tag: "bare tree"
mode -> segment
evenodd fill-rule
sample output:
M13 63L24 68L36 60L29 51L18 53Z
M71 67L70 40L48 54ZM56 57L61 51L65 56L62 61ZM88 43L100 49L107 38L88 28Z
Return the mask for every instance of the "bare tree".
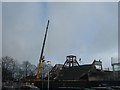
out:
M33 76L35 74L36 66L32 64L28 61L24 61L22 64L22 67L21 65L23 72L24 70L24 75L25 77L29 76Z
M9 80L14 78L13 74L14 72L13 73L15 66L15 61L12 57L6 56L4 57L2 57L2 76L3 80Z
M14 63L15 63L13 58L8 56L4 56L6 57L2 57L2 67L3 67L8 70L12 69L14 67Z
M36 66L32 64L28 61L23 61L22 64L18 63L17 60L14 59L14 58L7 56L1 58L2 64L2 77L3 81L6 80L4 81L9 80L14 80L12 79L17 80L19 80L25 77L30 76L35 76L37 68Z

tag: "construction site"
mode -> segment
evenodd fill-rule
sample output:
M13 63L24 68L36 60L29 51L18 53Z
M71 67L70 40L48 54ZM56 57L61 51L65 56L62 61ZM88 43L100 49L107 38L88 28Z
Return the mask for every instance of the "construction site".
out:
M115 59L114 57L111 58L111 62L112 70L104 70L102 65L102 61L100 60L93 60L93 62L89 64L86 64L80 65L80 63L78 63L77 58L75 55L70 55L66 56L66 60L65 60L64 64L57 64L52 68L50 69L46 75L46 77L43 77L42 72L43 64L45 61L45 59L43 55L44 51L45 44L47 36L49 23L49 19L48 21L44 38L43 43L42 50L41 48L41 53L38 66L37 74L33 77L26 77L26 79L21 79L20 83L21 82L23 83L32 84L40 88L40 90L59 90L64 89L71 90L69 89L88 90L119 90L120 88L120 63L119 59ZM51 64L50 60L49 62L48 60L47 64ZM80 58L79 62L81 60ZM89 89L84 89L87 88Z
M18 86L25 85L31 85L36 86L41 90L77 90L75 89L80 90L120 90L120 61L118 57L117 59L113 57L111 58L111 62L112 70L104 70L103 68L102 61L100 60L93 60L93 62L89 64L83 64L79 63L76 56L74 55L70 55L66 56L66 60L65 60L64 64L56 64L56 65L52 67L48 67L47 71L43 76L43 66L46 60L45 61L44 54L45 56L44 51L45 45L48 32L48 29L50 21L48 19L48 21L45 33L43 42L39 59L38 68L37 66L37 71L36 75L32 77L28 76L24 78L20 79L20 81L16 82ZM47 65L50 65L51 63L51 61L47 61ZM78 60L81 61L81 59ZM23 88L22 90L24 90Z

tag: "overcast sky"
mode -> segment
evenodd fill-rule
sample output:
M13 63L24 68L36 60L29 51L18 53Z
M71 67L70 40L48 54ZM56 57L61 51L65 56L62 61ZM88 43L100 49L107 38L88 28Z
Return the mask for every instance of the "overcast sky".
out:
M99 60L100 58L103 62L103 67L110 67L110 62L111 57L116 57L118 53L118 3L116 2L102 2L104 3L96 2L97 3L93 2L82 3L84 2L76 3L65 2L61 3L49 2L42 3L44 2L20 3L14 3L10 2L12 3L3 3L2 6L2 18L3 30L2 34L3 36L2 41L3 47L2 45L3 53L2 51L3 56L10 56L16 58L19 62L27 60L36 65L38 64L40 54L44 35L47 22L49 18L50 22L47 40L44 53L45 57L46 60L50 60L53 64L59 63L63 64L67 55L77 55L77 60L82 57L82 64L91 63L92 63L94 59Z

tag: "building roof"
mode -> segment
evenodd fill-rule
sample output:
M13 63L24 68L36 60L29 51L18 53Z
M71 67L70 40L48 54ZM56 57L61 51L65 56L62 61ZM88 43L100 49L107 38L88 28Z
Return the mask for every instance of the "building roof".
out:
M89 65L84 65L76 66L68 68L63 68L62 72L60 73L63 74L59 76L59 79L62 79L67 80L65 79L70 80L78 80L85 75L88 74L89 71L94 70L94 68L92 64L87 64Z

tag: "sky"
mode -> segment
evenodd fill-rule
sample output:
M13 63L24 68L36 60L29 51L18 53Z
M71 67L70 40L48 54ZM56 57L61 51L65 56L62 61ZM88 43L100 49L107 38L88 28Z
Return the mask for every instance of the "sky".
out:
M100 59L103 63L103 67L106 68L111 66L111 57L116 57L118 54L118 3L116 2L76 2L78 3L72 2L21 2L3 2L2 7L2 55L5 56L10 56L16 59L20 62L27 60L36 65L38 64L44 36L47 22L48 18L50 21L47 39L46 42L44 54L46 61L48 60L52 62L53 66L55 64L62 64L65 62L67 54L68 55L76 55L78 61L80 57L82 60L81 64L85 64L92 63L94 59L98 60Z

